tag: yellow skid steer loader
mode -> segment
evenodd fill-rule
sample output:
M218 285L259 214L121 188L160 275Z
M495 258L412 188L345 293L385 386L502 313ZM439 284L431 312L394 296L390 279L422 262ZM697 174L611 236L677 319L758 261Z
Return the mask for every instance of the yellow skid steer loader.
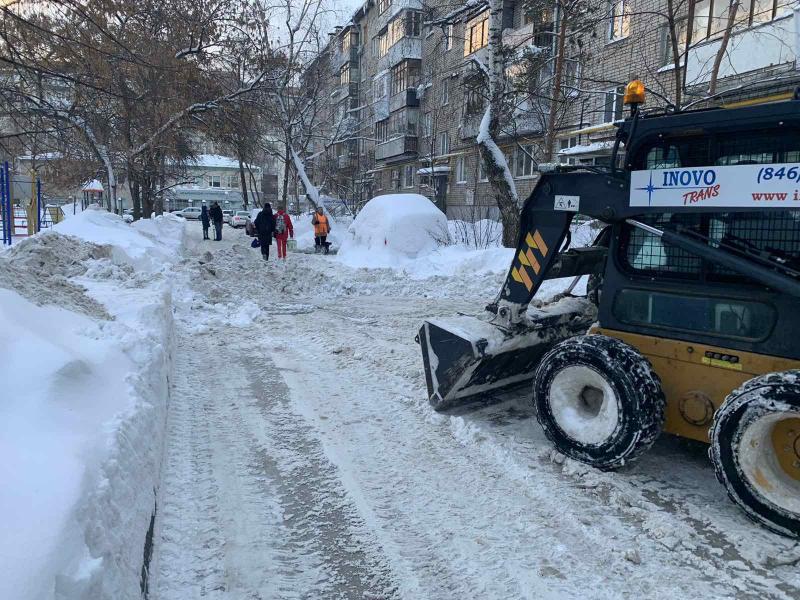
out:
M442 411L500 388L532 381L531 399L547 438L565 455L603 470L616 469L648 450L661 431L710 443L710 458L730 497L753 519L777 533L800 537L800 104L799 100L753 106L645 116L638 108L645 93L640 81L627 87L626 103L633 105L631 116L619 126L610 167L558 166L543 174L523 209L518 246L503 287L482 318L463 316L427 320L419 331L430 403ZM544 279L589 275L587 297L570 297L536 308L529 305ZM577 213L606 223L592 247L569 249L569 231ZM623 143L626 151L622 167L616 158Z

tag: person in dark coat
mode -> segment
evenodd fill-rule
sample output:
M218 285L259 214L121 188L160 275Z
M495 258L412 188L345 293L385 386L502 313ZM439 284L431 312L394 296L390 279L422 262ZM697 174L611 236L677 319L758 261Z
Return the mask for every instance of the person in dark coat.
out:
M254 223L261 250L262 256L266 262L269 258L269 249L272 242L272 237L275 230L275 218L272 212L271 203L265 203L263 209L257 216Z
M210 225L210 218L208 208L204 203L202 206L200 219L202 223L203 231L203 239L208 240L210 239L208 234Z
M222 233L223 215L222 210L218 203L214 202L209 211L210 216L215 228L215 241L221 241L222 237Z

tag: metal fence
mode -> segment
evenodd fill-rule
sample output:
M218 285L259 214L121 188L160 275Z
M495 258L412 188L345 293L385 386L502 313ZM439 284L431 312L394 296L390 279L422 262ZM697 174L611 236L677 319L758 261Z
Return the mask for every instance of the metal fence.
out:
M7 160L0 167L0 228L4 245L11 245L15 237L23 237L31 235L60 221L63 214L58 207L45 207L42 196L42 187L40 179L27 178L14 175Z

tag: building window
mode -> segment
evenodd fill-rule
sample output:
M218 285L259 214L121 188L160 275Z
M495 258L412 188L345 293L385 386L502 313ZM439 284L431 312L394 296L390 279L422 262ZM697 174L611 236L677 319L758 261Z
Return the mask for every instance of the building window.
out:
M391 174L391 188L397 190L395 189L400 189L400 173L399 169L392 169Z
M465 37L464 56L467 56L488 45L489 29L489 11L487 10L466 23L465 28Z
M461 184L467 182L467 175L466 160L464 156L460 156L457 160L456 165L456 182Z
M668 25L664 25L661 29L661 35L662 51L661 56L663 65L667 65L674 64L675 60L673 51L673 47L670 33L670 29ZM687 19L679 19L675 24L678 44L679 55L683 56L687 40Z
M398 42L405 37L419 37L421 31L422 21L422 13L418 11L404 11L402 14L391 21L388 26L388 46L390 47Z
M377 4L378 8L378 13L381 14L385 12L391 5L391 0L378 0Z
M382 75L373 79L373 95L375 100L379 100L387 95L387 75Z
M422 130L421 134L425 136L430 136L433 132L433 116L431 112L423 114Z
M697 0L694 4L694 18L692 26L692 43L701 42L714 37L723 33L727 26L731 4L730 0ZM777 0L741 0L736 13L734 27L743 28L771 21L777 16L779 5Z
M404 92L408 89L417 87L419 85L420 73L420 61L415 59L409 59L401 62L392 68L391 77L392 95Z
M450 82L448 78L442 79L441 103L443 107L449 103L449 92Z
M240 177L239 173L234 175L230 175L229 180L229 187L235 189L239 189L240 187Z
M578 59L565 59L564 64L564 68L563 85L569 95L576 95L579 93L580 83L580 63Z
M453 24L448 24L444 31L444 37L445 35L444 41L445 51L451 50L453 46Z
M615 40L624 38L629 35L630 25L630 15L629 0L611 0L610 20L611 19L609 35L609 40Z
M406 188L410 188L414 187L414 165L406 165L404 168L404 173L403 186Z
M339 79L342 86L350 84L350 68L349 64L345 64L340 71L340 75Z
M221 188L221 176L210 175L206 177L207 181L208 187L215 188Z
M604 123L610 123L621 119L623 114L623 110L624 86L619 86L604 93Z
M417 136L417 128L418 110L405 108L400 110L393 112L387 120L388 134L388 139L401 136Z
M474 88L468 88L464 94L464 115L474 115L482 113L484 109L484 101L483 96L479 90Z
M482 157L478 153L478 179L483 182L488 181L488 176L485 169L484 164Z
M449 136L447 132L441 132L439 138L439 145L440 155L445 155L449 154Z
M384 119L384 120L376 122L375 128L376 134L376 138L378 142L385 142L388 138L388 131L389 119Z
M390 46L389 37L388 31L384 30L383 32L376 36L373 40L373 54L380 58L386 55Z
M534 144L526 144L516 149L515 172L515 177L521 178L524 177L532 177L534 173L534 162L532 157L534 152Z

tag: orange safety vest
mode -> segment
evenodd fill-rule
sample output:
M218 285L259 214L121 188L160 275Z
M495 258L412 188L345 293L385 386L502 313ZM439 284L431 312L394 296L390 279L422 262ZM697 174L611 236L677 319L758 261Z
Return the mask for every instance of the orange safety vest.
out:
M317 213L314 219L314 228L315 236L326 236L329 231L328 220L326 215L321 215Z

